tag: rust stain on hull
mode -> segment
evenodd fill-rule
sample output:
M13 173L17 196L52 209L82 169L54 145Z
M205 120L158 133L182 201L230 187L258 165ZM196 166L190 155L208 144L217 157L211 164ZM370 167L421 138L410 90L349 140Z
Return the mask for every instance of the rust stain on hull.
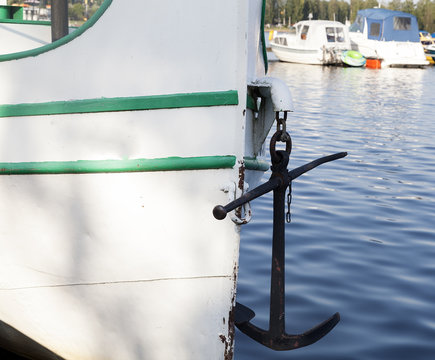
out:
M224 352L224 360L233 360L234 350L235 326L235 311L236 295L237 273L238 268L236 263L233 270L233 293L231 301L231 308L228 315L228 337L222 334L219 337L225 347ZM225 318L223 318L224 325L226 322Z
M243 161L239 161L240 166L239 169L239 176L238 187L241 191L241 193L243 193L244 187L245 174L245 170L244 161L242 160ZM235 209L235 214L238 219L242 219L242 207L237 207L239 208Z

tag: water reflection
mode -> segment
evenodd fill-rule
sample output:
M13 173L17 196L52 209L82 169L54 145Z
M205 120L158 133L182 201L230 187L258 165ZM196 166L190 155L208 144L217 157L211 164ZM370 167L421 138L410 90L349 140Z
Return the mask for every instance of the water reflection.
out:
M422 108L424 78L427 74L425 69L400 69L394 68L378 70L359 68L346 68L311 66L292 64L276 63L271 66L271 70L278 77L286 79L294 97L296 106L306 109L310 107L309 113L322 113L326 116L341 116L373 119L371 118L393 119L397 120L393 114L404 111L412 117L415 116L414 111Z
M272 63L269 75L285 79L292 92L296 109L288 121L293 143L290 167L298 166L317 157L340 151L349 151L347 158L322 166L298 179L293 185L292 223L286 227L287 241L286 315L288 333L304 330L335 311L341 311L342 321L333 332L313 346L290 353L270 352L238 332L236 339L236 359L332 359L337 360L364 359L430 359L435 352L435 314L433 310L435 265L435 214L435 149L432 138L435 131L433 95L435 91L435 69L384 69L380 70L324 67L279 63ZM253 201L254 221L242 230L238 300L257 311L256 324L267 328L269 292L271 227L271 196Z

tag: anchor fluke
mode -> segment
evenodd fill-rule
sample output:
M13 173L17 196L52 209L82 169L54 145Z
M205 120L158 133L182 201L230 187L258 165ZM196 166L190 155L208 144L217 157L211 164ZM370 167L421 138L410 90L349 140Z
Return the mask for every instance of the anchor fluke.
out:
M310 345L318 341L326 335L336 326L340 319L340 316L338 312L323 322L303 333L294 335L285 333L279 326L268 330L261 329L250 322L250 320L256 315L253 311L247 307L239 303L236 303L236 307L235 324L239 330L254 340L271 349L278 351L284 351L296 349Z
M235 325L238 326L241 324L248 322L253 318L255 317L255 312L241 303L236 302L235 315Z

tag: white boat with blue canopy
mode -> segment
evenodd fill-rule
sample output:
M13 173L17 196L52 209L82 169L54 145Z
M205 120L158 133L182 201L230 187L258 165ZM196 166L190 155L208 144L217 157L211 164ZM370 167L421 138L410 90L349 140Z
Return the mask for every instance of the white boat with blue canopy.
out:
M417 20L415 16L404 12L378 8L359 10L355 21L350 27L349 32L352 48L360 52L367 58L381 60L381 67L420 67L428 64L422 47L420 43Z

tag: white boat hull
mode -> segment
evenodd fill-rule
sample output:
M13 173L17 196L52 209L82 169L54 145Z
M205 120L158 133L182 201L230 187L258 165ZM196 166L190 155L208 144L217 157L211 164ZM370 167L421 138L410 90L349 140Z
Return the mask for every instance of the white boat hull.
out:
M229 346L230 311L234 295L236 258L238 247L238 235L231 221L222 224L209 215L214 205L228 201L226 196L215 187L217 182L225 183L233 170L221 171L199 171L194 177L187 171L172 173L162 172L150 173L17 176L0 177L3 200L0 206L2 229L2 252L1 256L2 277L0 294L1 300L0 318L65 358L78 359L131 359L138 358L161 359L181 359L198 358L208 352L212 358L223 358L225 345ZM19 209L21 221L15 217Z
M40 21L5 19L0 19L0 55L9 54L34 49L52 43L51 25L49 21ZM70 33L76 29L72 26L69 30Z
M0 54L7 54L31 49L51 43L51 29L50 25L23 24L7 23L0 23Z
M250 164L257 156L271 123L261 118L254 120L254 112L247 107L248 85L265 72L259 36L262 1L212 1L192 0L178 4L165 0L151 4L142 0L106 0L98 21L91 27L36 54L16 54L16 60L0 56L0 75L6 86L0 88L0 132L2 147L0 154L0 322L12 327L62 358L78 360L87 359L231 359L233 354L235 290L238 265L239 229L231 220L217 221L211 216L214 205L226 203L246 190L246 182L260 177ZM148 32L159 28L163 29L154 36ZM263 115L274 115L270 107ZM21 351L17 345L12 344L10 349ZM185 18L188 14L202 23ZM224 17L227 26L220 26Z
M299 49L286 47L274 44L271 44L271 48L273 52L280 61L305 64L320 65L324 65L323 55L323 51L320 49Z

